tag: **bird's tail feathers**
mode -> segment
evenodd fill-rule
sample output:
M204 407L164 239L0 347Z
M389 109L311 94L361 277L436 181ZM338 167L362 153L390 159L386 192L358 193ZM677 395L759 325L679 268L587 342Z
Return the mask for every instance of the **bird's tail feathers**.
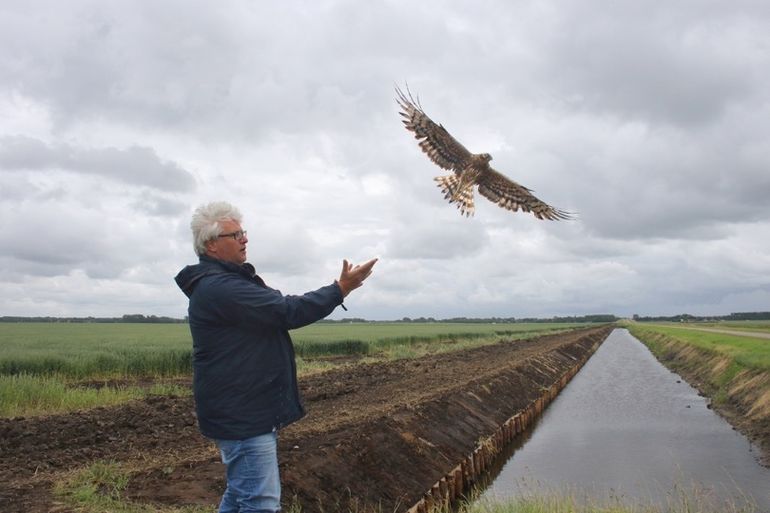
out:
M444 198L451 203L457 203L457 207L460 211L461 215L464 215L468 217L473 216L475 209L474 203L473 186L473 182L462 184L459 175L452 175L435 177L434 179L438 184L444 194Z

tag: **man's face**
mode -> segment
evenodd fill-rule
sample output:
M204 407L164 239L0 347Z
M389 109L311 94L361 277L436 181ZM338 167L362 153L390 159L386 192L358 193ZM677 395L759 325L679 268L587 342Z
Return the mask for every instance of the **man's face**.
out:
M207 255L217 259L237 264L239 265L245 263L247 258L246 247L248 240L239 223L231 220L228 220L221 223L222 233L219 237L206 243ZM238 237L239 234L243 234Z

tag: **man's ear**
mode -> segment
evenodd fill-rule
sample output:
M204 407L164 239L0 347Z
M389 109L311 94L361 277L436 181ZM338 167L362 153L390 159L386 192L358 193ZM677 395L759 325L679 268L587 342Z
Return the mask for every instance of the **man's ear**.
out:
M206 249L206 253L209 254L215 255L217 252L217 248L215 242L217 241L213 240L210 240L206 242L205 241L204 245Z

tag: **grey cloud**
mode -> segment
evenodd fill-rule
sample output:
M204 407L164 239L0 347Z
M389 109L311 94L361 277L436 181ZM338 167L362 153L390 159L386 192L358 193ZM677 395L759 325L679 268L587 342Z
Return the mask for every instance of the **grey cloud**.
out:
M723 9L715 3L711 5L684 6L679 2L673 3L635 4L631 2L598 2L588 15L585 4L579 6L580 12L568 9L561 13L552 33L554 37L543 45L554 58L543 63L546 76L553 87L573 107L634 118L690 126L708 124L719 118L731 104L749 98L755 91L751 82L764 64L751 55L753 46L745 41L741 27L747 26L747 20L739 8Z
M143 191L139 198L132 204L137 211L151 216L164 217L175 217L187 212L189 208L188 203L166 197L146 191Z
M93 149L79 148L65 144L49 145L42 141L30 137L17 135L0 137L0 170L26 170L43 171L54 168L62 169L70 172L95 175L133 185L145 186L165 191L173 191L186 192L194 190L196 183L192 174L173 162L162 161L152 148L133 146L123 150L109 147Z
M437 219L433 221L425 220L402 225L392 229L388 246L387 256L391 258L408 259L432 259L447 260L471 256L482 250L489 240L486 230L471 220L463 219L444 222ZM454 207L446 205L447 209Z
M382 258L370 283L354 298L355 315L370 318L467 315L537 315L609 312L664 313L695 307L718 312L767 304L768 248L746 243L765 238L770 212L770 179L767 26L770 4L750 0L730 2L616 0L495 2L478 5L430 0L411 5L388 2L360 4L346 0L190 4L179 0L157 3L107 3L90 0L18 2L0 6L0 297L21 291L31 298L14 304L19 313L36 301L50 301L50 308L81 313L126 308L146 313L184 315L184 296L163 288L177 268L193 260L188 223L194 204L221 198L238 204L246 216L251 260L286 292L300 292L337 273L340 259ZM552 204L579 213L574 223L547 224L522 214L513 215L478 197L476 218L464 219L443 198L431 177L441 174L400 124L392 87L405 81L421 96L426 110L472 150L493 153L495 167ZM82 291L79 298L46 294L48 287ZM22 279L35 286L10 286Z
M248 253L249 259L255 266L259 273L274 273L286 276L295 276L310 272L316 268L320 259L318 245L306 228L302 226L288 223L284 220L268 219L255 219L245 218L244 227L248 229L249 235Z

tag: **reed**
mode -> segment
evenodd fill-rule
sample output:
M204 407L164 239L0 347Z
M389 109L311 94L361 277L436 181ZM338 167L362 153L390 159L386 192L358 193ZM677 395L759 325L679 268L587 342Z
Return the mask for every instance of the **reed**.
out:
M559 489L541 484L532 489L526 483L517 497L508 499L483 498L473 497L455 509L456 513L757 513L758 509L754 501L744 495L738 490L730 497L718 497L712 489L707 489L695 483L686 485L674 482L656 498L635 498L627 495L618 490L603 493L573 488Z
M61 379L51 376L35 376L21 374L10 376L0 376L0 417L10 417L44 415L91 408L97 406L106 406L118 404L152 395L188 395L191 391L182 387L165 384L157 384L149 388L145 388L133 386L120 388L108 387L78 387L69 386Z

